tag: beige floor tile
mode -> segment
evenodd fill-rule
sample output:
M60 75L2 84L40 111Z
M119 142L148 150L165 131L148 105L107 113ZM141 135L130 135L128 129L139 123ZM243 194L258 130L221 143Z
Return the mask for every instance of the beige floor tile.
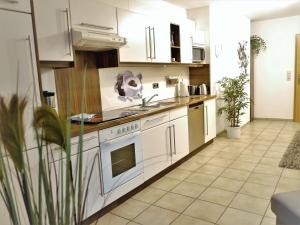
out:
M196 156L194 156L190 159L187 161L191 161L199 164L200 166L209 161L212 157L200 156L194 155Z
M271 218L276 218L276 216L271 209L271 205L270 203L266 212L265 216Z
M172 171L165 175L165 177L174 178L174 179L183 180L188 177L191 173L190 171L177 168L173 170Z
M260 157L264 155L265 153L265 151L258 150L248 149L244 151L240 154L243 155L256 156Z
M269 151L276 152L284 152L288 149L286 147L282 146L272 145L269 149Z
M128 225L142 225L140 224L132 221L127 224ZM102 225L101 223L100 225Z
M199 199L207 201L214 203L220 204L225 206L229 205L232 200L236 194L236 193L223 190L215 188L209 188L206 190L200 195Z
M217 157L227 159L233 160L236 159L239 155L239 153L231 152L232 153L224 151L221 151L217 153L216 156Z
M175 211L179 213L183 212L187 207L188 206L192 203L194 199L192 198L181 195L180 195L173 193L168 193L165 195L155 203L155 205L166 209Z
M260 223L262 218L263 217L256 214L250 213L236 209L228 208L220 219L217 224L220 225L260 225Z
M168 192L155 188L147 187L147 188L138 193L132 197L133 199L145 202L151 204L155 202L159 199L165 194Z
M213 157L220 151L219 147L215 147L214 149L208 149L206 148L197 154L198 157L206 156L207 157Z
M255 168L256 164L254 163L245 162L237 161L236 161L232 164L231 164L229 168L238 169L240 170L251 171Z
M248 182L246 183L245 183L240 192L241 193L257 197L265 199L270 199L274 192L275 188L276 187L268 186L254 183L250 183Z
M261 225L276 225L276 219L274 218L264 217L262 221Z
M172 224L173 225L213 225L215 224L211 223L198 219L190 217L185 215L182 215L178 217Z
M203 201L197 200L184 211L183 214L208 221L214 223L216 223L220 216L221 216L225 209L225 207L212 203L207 202Z
M237 160L238 161L246 162L251 163L255 163L255 164L259 162L261 158L261 157L256 156L252 156L246 155L248 156L242 155L238 157Z
M183 182L178 185L173 189L172 188L171 192L183 195L194 198L197 198L206 188L206 186L201 185L193 183L183 181Z
M180 182L181 181L173 178L164 177L160 179L151 185L151 187L153 187L167 191L171 190L173 188L179 184Z
M263 157L260 162L261 165L265 165L277 167L278 166L281 159L282 158L275 158Z
M220 167L228 167L233 161L234 160L227 159L216 157L213 158L207 162L207 164Z
M169 225L179 214L173 211L154 206L151 206L147 209L141 214L134 219L135 222L145 225Z
M243 182L227 178L221 177L220 177L210 186L217 188L219 188L225 190L234 192L238 192L242 186L243 184Z
M198 173L206 174L215 176L219 176L224 170L224 167L219 167L207 164L203 166L198 169L197 170Z
M132 199L130 199L120 205L116 208L112 210L113 215L114 214L130 220L134 218L148 207L149 207L149 204L139 201Z
M289 169L285 168L283 171L282 176L284 177L296 179L300 179L300 170L293 169Z
M300 181L299 179L295 179L283 177L281 177L279 181L275 192L277 193L284 192L294 191L299 190L300 185Z
M260 184L270 186L275 187L279 179L279 176L272 175L268 174L256 173L251 173L251 174L248 179L248 182Z
M265 212L268 206L269 202L270 201L266 200L250 196L242 194L238 194L234 199L230 205L230 207L241 210L247 211L253 213L259 214L260 215L264 215Z
M247 171L234 169L229 168L227 169L223 172L221 176L224 177L232 179L241 181L245 181L248 177L250 174L251 173Z
M281 175L281 173L283 169L279 167L270 166L259 164L258 164L256 168L255 168L253 172L257 173L261 173L273 175L277 175L277 176Z
M217 176L210 175L197 173L193 173L192 175L187 178L186 179L185 181L198 184L202 185L206 185L207 186L211 184L216 178Z
M178 167L178 168L190 171L194 171L203 165L204 165L204 163L200 163L192 161L187 161L183 163Z
M129 220L127 220L118 216L114 215L110 213L109 213L105 215L92 224L90 225L124 225L128 224Z
M269 141L265 140L261 140L257 139L253 141L252 144L260 145L264 145L269 146L272 144L273 140Z
M277 158L281 159L283 155L283 152L277 152L271 151L267 151L265 155L263 156L266 157L273 158Z
M246 150L250 150L263 151L267 151L270 146L269 145L257 144L253 143L249 145Z

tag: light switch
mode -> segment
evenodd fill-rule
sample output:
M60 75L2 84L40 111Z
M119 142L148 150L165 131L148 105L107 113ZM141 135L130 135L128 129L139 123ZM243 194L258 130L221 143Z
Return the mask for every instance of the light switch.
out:
M287 81L291 81L291 71L287 71Z

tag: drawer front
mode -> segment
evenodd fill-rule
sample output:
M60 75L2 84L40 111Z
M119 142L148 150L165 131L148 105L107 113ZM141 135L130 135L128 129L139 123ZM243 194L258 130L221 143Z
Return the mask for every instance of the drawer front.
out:
M0 7L1 9L5 9L17 11L29 13L31 12L30 4L30 0L0 0Z
M170 120L173 120L187 115L187 107L185 106L177 109L175 109L170 111Z
M144 130L148 129L152 127L154 127L169 121L169 112L165 112L163 113L156 114L142 119L141 120L141 129Z

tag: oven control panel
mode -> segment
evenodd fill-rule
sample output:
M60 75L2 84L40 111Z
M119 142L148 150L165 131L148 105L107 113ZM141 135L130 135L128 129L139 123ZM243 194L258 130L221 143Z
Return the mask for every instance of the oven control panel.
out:
M123 124L113 127L102 130L99 131L100 144L102 142L103 142L117 138L128 134L133 133L140 130L140 120L136 121L135 121Z

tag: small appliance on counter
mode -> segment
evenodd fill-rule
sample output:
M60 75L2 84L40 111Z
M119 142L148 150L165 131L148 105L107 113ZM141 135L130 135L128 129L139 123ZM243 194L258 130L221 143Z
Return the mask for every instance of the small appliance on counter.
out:
M180 82L179 80L178 87L178 97L188 97L189 95L188 87L187 86L183 81L182 79Z
M198 85L189 85L188 87L188 91L190 96L195 95L206 95L208 94L208 90L206 84L202 83L204 84Z

